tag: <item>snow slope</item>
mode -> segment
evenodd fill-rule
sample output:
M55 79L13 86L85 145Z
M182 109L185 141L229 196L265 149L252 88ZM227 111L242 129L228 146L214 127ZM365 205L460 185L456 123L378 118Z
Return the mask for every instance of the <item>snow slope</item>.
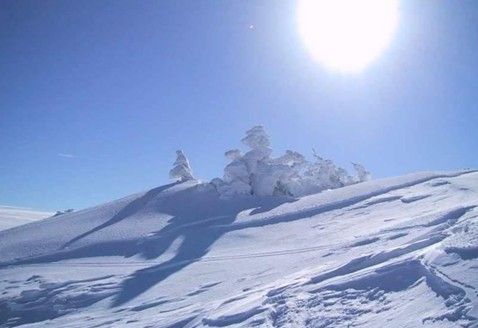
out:
M16 226L25 224L30 222L48 217L54 214L53 213L37 211L29 209L20 208L5 206L0 206L0 230L5 230Z
M272 197L221 199L212 186L191 181L163 186L96 207L51 218L0 232L0 326L59 327L363 327L478 327L478 172L425 172L394 178L366 182L297 199Z

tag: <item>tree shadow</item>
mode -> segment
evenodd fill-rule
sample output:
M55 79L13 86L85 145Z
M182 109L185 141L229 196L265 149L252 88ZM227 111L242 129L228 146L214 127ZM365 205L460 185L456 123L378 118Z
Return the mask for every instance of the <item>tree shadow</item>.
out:
M127 204L107 221L73 238L67 242L55 253L21 260L16 260L13 265L53 262L78 258L88 258L106 256L120 256L129 257L137 255L149 260L156 259L165 253L179 237L182 241L176 253L172 258L154 266L136 271L122 283L121 288L114 301L114 306L120 305L129 301L165 279L193 263L198 261L209 252L210 247L229 230L224 228L231 225L236 219L239 213L246 211L256 214L268 211L287 202L292 202L297 200L289 197L254 197L244 196L231 199L222 199L213 186L201 184L194 185L168 193L168 189L180 183L174 183L150 190ZM161 230L151 233L146 237L98 242L88 245L77 247L72 247L77 242L91 235L131 217L143 211L172 216Z
M221 199L214 188L207 184L199 184L168 193L167 189L177 185L173 184L153 189L132 201L106 222L74 238L64 245L57 253L4 263L0 266L58 261L66 259L95 257L100 256L127 256L139 255L147 259L158 258L168 250L177 238L183 238L182 242L173 258L156 265L134 272L122 283L121 288L114 301L114 306L123 304L191 264L200 260L208 253L211 246L227 232L298 220L340 208L353 205L378 195L427 181L433 178L425 178L411 182L403 183L372 191L365 192L308 208L239 222L235 222L239 213L249 210L249 214L265 213L287 202L293 202L298 199L283 197L238 197L231 199ZM72 249L63 249L83 238L121 221L143 210L171 216L164 228L147 237L99 242L89 245Z
M63 249L68 247L74 243L92 234L116 223L128 217L133 215L143 208L145 205L163 191L179 183L178 182L174 183L155 188L150 190L143 195L135 199L129 203L123 208L115 215L111 219L96 227L84 233L77 236L64 244Z
M278 206L288 202L293 202L298 199L272 197L268 198L250 197L243 199L236 199L232 202L225 203L216 195L214 201L210 202L200 197L195 197L190 200L198 203L192 207L193 211L184 213L180 216L173 218L168 226L157 233L156 237L144 244L143 253L147 258L153 258L163 254L176 238L182 236L184 240L177 253L172 259L151 267L137 271L124 281L120 292L114 302L113 306L124 304L185 267L201 259L209 250L210 246L224 234L231 231L299 220L305 217L310 217L341 208L354 205L371 198L394 190L412 186L432 179L430 177L418 180L390 186L376 190L364 192L353 197L348 197L296 212L280 214L265 218L255 219L244 222L235 223L236 215L246 209L252 209L251 214L256 214L269 211ZM206 208L212 211L209 213L200 213ZM212 207L204 206L209 203ZM168 204L175 207L174 203Z
M269 210L287 202L295 201L295 199L283 197L257 198L246 197L229 200L221 199L216 192L203 192L192 196L188 193L175 193L175 202L165 202L161 208L162 212L175 212L176 216L169 220L168 225L150 237L141 242L141 254L148 259L154 259L166 252L176 239L182 238L182 242L173 258L154 266L136 271L122 283L121 290L114 301L112 306L119 306L131 300L167 278L193 263L198 261L209 252L210 247L229 230L220 227L231 225L240 212L251 209L257 213ZM177 205L178 198L187 205L178 210ZM168 205L173 207L168 209Z
M121 290L114 301L113 306L117 306L127 302L174 274L193 263L199 261L202 257L208 253L209 249L224 233L224 231L209 229L207 227L192 227L181 229L176 233L161 238L154 246L155 255L159 255L167 249L177 237L183 237L183 241L174 257L158 265L136 271L122 283ZM226 224L234 220L234 217L225 218L220 222ZM149 256L153 256L150 249Z
M165 193L168 189L177 185L179 183L175 183L153 189L131 201L107 221L79 235L67 242L56 252L45 255L38 255L30 258L18 259L8 262L0 263L0 268L12 265L46 263L81 258L89 258L107 256L121 256L128 257L139 255L146 259L155 259L162 255L179 236L185 239L174 261L187 259L190 261L197 258L201 251L195 253L195 249L206 251L211 244L227 231L223 226L228 226L232 224L240 212L250 210L256 213L264 212L287 202L295 201L295 199L284 197L270 197L258 198L245 196L232 199L221 199L213 187L204 187L204 185L196 185L177 191ZM72 247L77 242L108 227L127 219L145 209L149 212L171 216L165 227L158 231L151 233L149 237L141 237L129 239L98 241L84 246ZM203 233L208 236L206 240L196 237ZM197 245L189 247L193 242L195 237Z

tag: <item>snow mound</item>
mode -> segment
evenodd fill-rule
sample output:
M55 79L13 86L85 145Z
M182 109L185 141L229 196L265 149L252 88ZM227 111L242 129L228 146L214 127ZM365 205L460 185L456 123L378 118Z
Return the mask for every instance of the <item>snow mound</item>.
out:
M346 327L477 327L478 321L478 172L426 172L388 179L368 181L303 197L237 195L232 198L223 198L213 184L189 180L173 183L102 205L50 218L0 232L0 326L11 327L23 325L61 327L127 326L132 327Z

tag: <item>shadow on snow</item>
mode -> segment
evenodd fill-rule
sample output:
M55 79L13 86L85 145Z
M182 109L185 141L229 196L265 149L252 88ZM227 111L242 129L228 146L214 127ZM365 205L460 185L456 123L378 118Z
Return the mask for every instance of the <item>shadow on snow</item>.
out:
M159 264L134 272L124 281L114 301L113 306L124 304L189 265L200 260L207 253L212 245L227 232L242 229L298 220L346 206L350 206L384 193L421 183L438 177L434 176L408 183L392 186L360 195L300 211L237 223L236 218L241 211L250 210L252 214L266 212L284 203L297 200L285 197L240 197L232 199L221 199L215 189L209 185L197 185L172 193L163 192L178 184L174 183L153 189L132 201L106 222L74 238L65 244L59 252L49 255L16 261L10 265L52 262L68 259L104 256L119 256L130 257L138 254L147 259L159 258L179 237L183 240L174 257ZM102 242L70 250L67 248L81 239L128 218L146 208L155 212L172 216L164 228L145 238Z

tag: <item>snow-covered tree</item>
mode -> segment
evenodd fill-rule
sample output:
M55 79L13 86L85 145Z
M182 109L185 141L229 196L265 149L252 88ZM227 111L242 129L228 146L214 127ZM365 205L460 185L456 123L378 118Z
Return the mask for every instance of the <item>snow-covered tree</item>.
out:
M286 150L285 154L277 158L271 160L270 166L270 170L274 179L270 182L273 184L273 188L272 195L283 195L294 196L302 193L302 181L301 172L306 164L307 162L304 156L296 151Z
M232 161L225 167L223 180L224 184L222 187L222 193L230 195L237 194L251 194L250 177L250 173L246 164L240 151L236 149L225 152L225 156Z
M233 149L225 152L225 155L231 162L225 167L223 179L217 178L213 179L211 183L216 189L222 197L231 197L235 195L250 195L251 191L249 171L241 153L239 149Z
M241 141L251 149L245 153L242 159L247 166L250 175L254 175L257 170L258 164L262 162L267 162L272 151L270 147L270 143L269 138L264 129L263 126L255 126L246 132L246 136Z
M271 153L269 138L265 132L262 126L256 126L246 132L246 136L241 141L251 149L243 155L236 149L227 151L225 155L231 162L225 167L222 182L215 180L214 184L219 192L224 196L229 196L239 194L255 194L255 187L258 183L257 179L258 173L258 167L262 166L269 161L269 157Z
M255 126L246 132L246 136L241 141L252 149L255 150L260 150L268 153L268 156L272 150L268 147L270 146L270 142L269 138L264 129L260 124L259 126Z
M232 161L227 165L224 171L224 177L221 185L217 179L215 182L216 188L222 191L222 195L241 194L250 194L259 196L282 195L293 195L293 190L297 190L299 175L297 169L306 162L304 156L297 152L289 150L282 156L274 159L270 158L271 150L269 147L270 142L262 126L257 126L246 132L246 136L242 141L251 149L243 155L236 149L228 151L225 155Z
M305 157L301 154L295 151L290 150L286 150L285 154L273 160L274 163L279 164L286 165L290 167L298 167L306 163L306 161Z
M226 151L225 154L226 158L227 158L232 161L234 161L240 159L242 156L241 151L237 149L231 149L233 150Z
M245 163L241 158L238 159L234 160L229 164L225 167L224 172L224 178L223 178L226 183L229 183L233 181L238 180L248 184L250 183L250 173Z
M176 153L177 157L174 163L174 167L170 170L169 174L170 178L179 180L180 181L194 180L191 167L187 158L183 152L182 150L177 150Z
M370 174L361 166L355 166L359 176L353 179L344 168L339 167L331 160L324 159L314 151L313 153L315 160L309 163L303 155L295 151L287 150L285 154L276 158L271 158L270 140L262 126L256 126L247 131L242 141L249 149L243 156L238 149L229 150L224 154L231 162L225 167L223 179L216 178L211 182L222 196L229 197L240 194L246 195L267 196L275 195L298 196L319 192L323 190L338 188L370 178Z
M347 171L344 169L340 167L338 167L336 172L341 186L346 186L354 183L353 177L349 175Z
M304 174L305 194L322 191L322 190L339 188L354 183L353 179L346 170L340 167L337 167L333 161L328 159L324 159L313 149L314 162L308 164Z
M356 172L356 182L362 182L371 180L371 173L365 169L366 168L362 165L357 163L352 163L353 166Z
M278 164L274 164L268 161L264 162L260 161L257 166L251 177L252 187L252 194L259 196L268 196L273 194L278 182L283 174L285 174L286 166Z

